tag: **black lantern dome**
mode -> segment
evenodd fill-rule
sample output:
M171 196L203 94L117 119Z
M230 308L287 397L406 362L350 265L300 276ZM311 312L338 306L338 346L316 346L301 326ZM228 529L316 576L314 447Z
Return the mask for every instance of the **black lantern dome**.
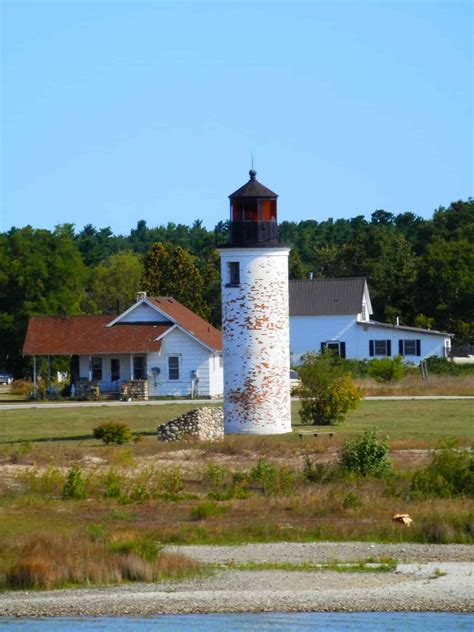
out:
M250 179L247 183L229 196L230 202L231 239L230 245L236 247L270 247L279 245L277 215L277 199L278 195L259 182L256 178L256 171L252 168L249 172Z

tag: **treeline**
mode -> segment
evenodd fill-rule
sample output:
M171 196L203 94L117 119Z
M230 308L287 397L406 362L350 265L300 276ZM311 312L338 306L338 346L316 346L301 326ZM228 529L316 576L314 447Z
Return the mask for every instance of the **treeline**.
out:
M220 276L216 237L222 244L228 234L228 225L222 222L209 232L198 219L192 226L169 223L165 226L149 227L142 219L128 235L114 235L110 228L98 229L89 224L77 233L72 224L58 225L54 231L30 228L14 228L0 235L0 368L12 370L17 377L23 373L25 362L21 354L28 318L36 314L71 315L86 313L111 313L124 309L134 301L137 291L145 290L151 295L171 295L216 325L220 326ZM314 278L365 276L368 280L376 319L392 321L398 315L402 324L434 328L456 333L456 345L474 341L474 200L470 199L436 210L431 219L424 219L410 212L395 215L382 210L375 211L367 221L363 215L348 219L280 223L280 241L292 244L290 260L290 278L303 279L312 271Z

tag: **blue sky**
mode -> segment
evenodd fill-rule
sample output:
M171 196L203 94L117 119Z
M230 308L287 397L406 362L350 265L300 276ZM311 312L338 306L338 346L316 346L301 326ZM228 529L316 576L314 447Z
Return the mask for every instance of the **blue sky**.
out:
M78 229L89 223L125 234L142 218L151 226L171 222L188 224L199 217L209 229L228 216L227 195L247 181L252 151L260 181L279 193L279 221L349 217L382 208L395 213L409 211L428 217L436 207L472 195L473 156L472 151L472 3L460 1L276 1L166 2L158 0L32 1L2 0L2 111L0 231L29 224L50 229L57 223L74 223Z

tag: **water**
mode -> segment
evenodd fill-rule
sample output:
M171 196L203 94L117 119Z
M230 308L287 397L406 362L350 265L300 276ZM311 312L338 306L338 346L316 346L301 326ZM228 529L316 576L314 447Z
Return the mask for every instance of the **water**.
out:
M440 613L399 613L395 612L373 613L362 613L283 613L184 615L168 615L148 617L93 617L26 619L0 618L0 630L9 630L21 632L65 632L73 631L84 632L196 632L300 632L320 630L325 632L338 631L358 631L371 632L383 630L389 632L419 631L440 632L474 631L474 614Z

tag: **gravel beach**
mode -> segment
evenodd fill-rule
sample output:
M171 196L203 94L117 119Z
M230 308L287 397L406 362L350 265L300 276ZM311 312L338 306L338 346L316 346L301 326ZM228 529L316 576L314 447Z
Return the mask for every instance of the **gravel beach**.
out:
M8 592L0 595L0 616L143 615L151 614L285 611L443 611L472 612L474 608L474 548L462 545L420 545L416 544L388 545L349 542L343 543L296 543L250 544L239 546L188 546L168 548L209 563L282 562L289 563L360 560L382 555L397 558L400 562L395 573L345 573L330 571L235 570L223 569L217 571L210 576L176 584L131 584L115 587L61 590L46 592Z

